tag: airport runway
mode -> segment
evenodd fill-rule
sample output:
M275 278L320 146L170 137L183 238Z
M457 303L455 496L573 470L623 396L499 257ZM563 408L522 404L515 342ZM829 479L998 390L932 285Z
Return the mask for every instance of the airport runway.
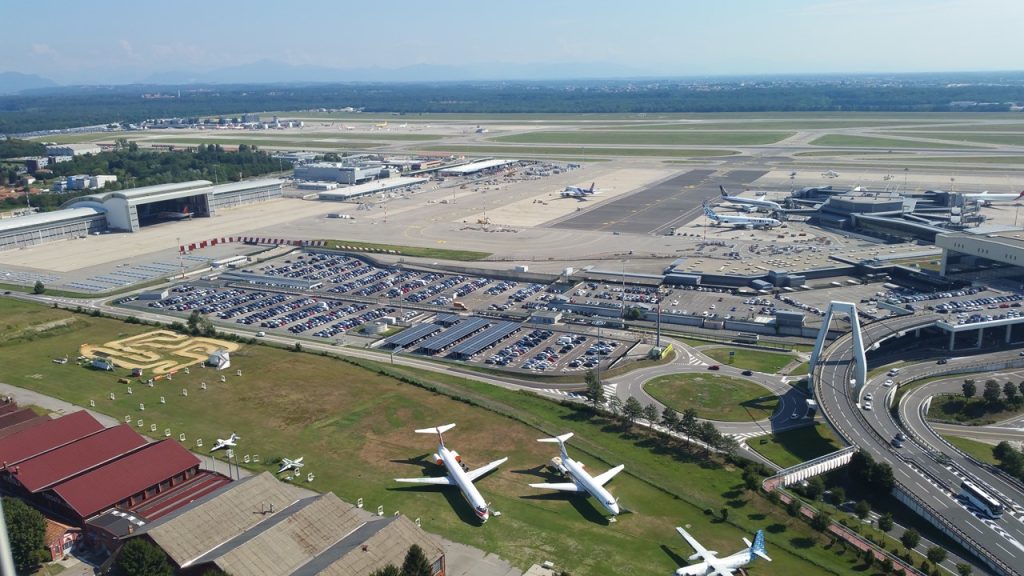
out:
M738 187L754 181L768 172L764 170L737 170L708 179L717 172L711 169L689 171L652 185L637 192L584 211L573 217L555 222L550 227L555 228L640 234L661 234L669 228L690 221L698 215L702 202L718 195L717 185Z

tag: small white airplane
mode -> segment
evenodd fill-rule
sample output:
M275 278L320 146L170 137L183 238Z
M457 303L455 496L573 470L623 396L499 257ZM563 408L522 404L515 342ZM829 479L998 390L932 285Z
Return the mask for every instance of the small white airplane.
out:
M218 438L215 444L210 451L211 453L217 450L224 448L230 448L235 447L237 442L240 438L236 433L232 433L228 439L222 439Z
M448 476L440 477L401 478L394 480L400 482L455 486L459 488L463 496L471 506L478 519L483 523L487 521L490 513L489 507L472 482L488 473L507 461L507 457L492 462L473 471L466 470L461 461L461 457L456 451L448 449L444 444L442 434L456 426L452 423L438 427L414 430L418 434L437 434L439 441L437 451L433 456L436 463L445 467L448 472Z
M729 576L750 563L758 556L771 562L765 551L764 535L762 530L757 531L753 545L748 539L742 538L747 548L729 556L722 558L717 558L717 552L706 549L681 527L675 528L679 533L694 549L695 553L687 559L691 561L701 559L701 563L681 567L674 572L678 576Z
M778 220L773 218L738 216L716 214L708 204L704 204L704 209L705 215L717 225L725 224L741 228L759 228L770 229L774 227L781 226L782 223Z
M991 206L993 201L1008 202L1018 201L1024 199L1024 191L1017 193L1009 193L1005 194L995 193L991 193L986 191L979 193L962 193L963 198L976 201L983 206Z
M295 460L292 460L288 458L282 458L281 465L280 469L276 472L279 474L288 470L295 470L297 471L306 465L303 461L305 457L301 457Z
M829 178L836 178L840 175L839 174L833 170L828 170L828 171L821 173L822 177Z
M539 483L529 484L534 488L571 492L586 493L593 497L613 516L619 515L621 511L617 501L604 487L613 477L624 469L624 465L617 466L595 477L586 472L583 464L570 458L567 454L564 442L573 436L572 432L552 438L541 438L537 442L558 443L560 450L560 459L553 459L554 466L563 474L568 476L573 481L562 483Z
M596 194L593 182L589 189L575 186L567 186L561 193L561 197L566 197L581 198L590 195Z
M751 206L757 209L764 210L769 212L774 211L781 211L782 207L778 203L770 201L744 198L736 196L732 196L728 194L724 186L720 185L721 196L723 200L736 204ZM763 195L762 191L757 194Z

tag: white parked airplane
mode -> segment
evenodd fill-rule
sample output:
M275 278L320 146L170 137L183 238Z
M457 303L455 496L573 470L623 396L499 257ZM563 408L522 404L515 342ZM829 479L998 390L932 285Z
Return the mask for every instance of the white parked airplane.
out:
M228 439L222 439L218 438L215 444L210 451L211 453L217 450L224 448L235 447L237 442L240 438L236 433L232 433Z
M595 477L586 472L583 464L570 458L567 454L564 442L573 436L572 432L552 438L542 438L537 442L558 443L560 448L560 459L552 461L556 468L563 474L568 475L572 481L563 483L539 483L529 484L534 488L586 493L592 496L613 516L620 514L620 508L617 501L604 487L613 477L624 469L624 465L617 466Z
M833 170L829 170L820 174L824 177L829 178L836 178L840 175L839 174Z
M437 452L433 456L438 465L443 465L448 472L448 476L440 477L400 478L394 481L401 482L457 486L482 524L489 518L489 507L472 482L488 473L507 461L507 457L492 462L473 471L464 468L460 456L456 451L448 449L444 444L442 434L456 426L452 423L438 427L414 430L418 434L437 434L439 441Z
M575 186L567 186L561 193L561 197L568 197L581 198L590 195L596 194L593 182L589 189Z
M1005 194L995 193L991 193L985 191L980 193L963 193L961 194L965 199L974 200L985 206L991 206L992 201L1011 202L1024 199L1024 191L1017 193L1009 193Z
M771 561L765 551L764 535L762 530L757 531L753 545L747 538L742 538L747 548L724 558L717 558L717 552L706 549L681 527L675 528L679 533L695 550L695 554L691 555L688 560L702 559L701 563L681 567L674 572L678 576L729 576L753 561L756 556Z
M731 203L744 205L767 211L779 211L783 209L778 203L770 201L744 198L736 196L732 196L728 194L724 186L720 185L722 199ZM763 195L762 191L757 194Z
M282 458L281 466L277 473L279 474L288 470L297 470L301 469L305 465L303 461L305 457L301 457L295 460L292 460L288 458Z
M705 215L717 225L725 224L743 228L749 228L747 227L770 229L781 225L780 221L773 218L726 215L720 215L715 213L708 204L704 204L704 209Z

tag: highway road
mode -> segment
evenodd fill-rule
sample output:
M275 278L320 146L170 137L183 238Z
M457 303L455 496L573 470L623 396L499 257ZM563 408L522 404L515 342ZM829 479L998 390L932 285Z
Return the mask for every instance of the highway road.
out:
M1019 575L1024 565L1024 516L1007 514L999 521L991 521L976 514L955 499L963 474L986 480L994 475L960 456L949 455L950 461L937 456L942 451L926 442L907 442L900 450L891 446L891 439L901 429L885 407L886 399L880 396L874 401L878 408L869 411L862 408L861 395L870 392L882 395L894 393L894 389L881 386L885 378L867 384L864 390L852 390L849 385L852 376L853 354L852 337L848 334L834 341L822 354L815 372L815 394L827 419L846 441L856 445L880 462L891 465L899 489L909 493L941 519L948 531L958 534L978 554L997 567L998 573ZM882 320L862 327L866 347L907 330L931 324L940 317L931 313ZM1022 493L998 481L997 486L1004 486L1012 501L1021 502ZM915 375L909 368L899 376L904 380ZM947 370L957 370L956 362L941 367ZM928 368L939 372L939 365Z

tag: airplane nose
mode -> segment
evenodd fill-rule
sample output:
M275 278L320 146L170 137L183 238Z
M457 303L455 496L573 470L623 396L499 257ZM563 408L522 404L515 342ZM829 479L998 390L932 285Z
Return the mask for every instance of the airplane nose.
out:
M613 503L609 507L613 514L614 515L619 515L620 513L620 509L617 503Z

